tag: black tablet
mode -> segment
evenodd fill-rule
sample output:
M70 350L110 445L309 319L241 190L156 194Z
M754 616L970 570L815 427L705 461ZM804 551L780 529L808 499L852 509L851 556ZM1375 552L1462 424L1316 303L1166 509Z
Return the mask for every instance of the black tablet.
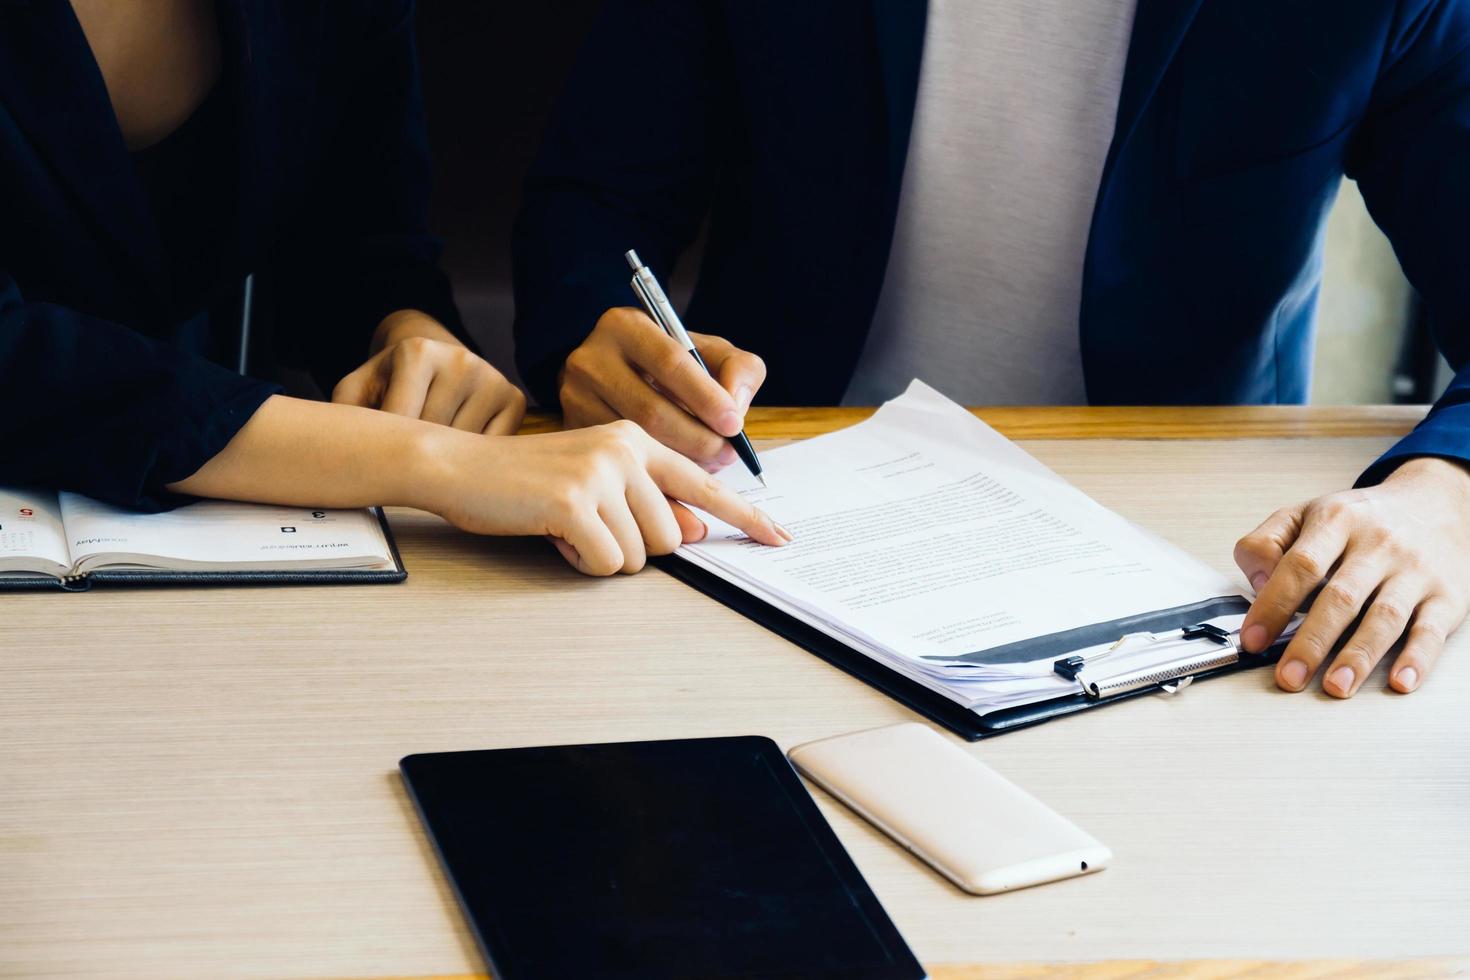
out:
M729 978L743 980L920 980L925 974L775 743L764 737L734 737L423 754L403 758L400 771L498 980Z

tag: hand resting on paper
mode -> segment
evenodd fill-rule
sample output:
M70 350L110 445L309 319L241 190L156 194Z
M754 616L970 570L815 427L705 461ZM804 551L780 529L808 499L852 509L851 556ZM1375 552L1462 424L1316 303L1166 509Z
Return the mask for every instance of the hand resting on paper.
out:
M1235 559L1258 593L1242 628L1242 644L1254 653L1267 649L1295 613L1316 592L1310 611L1276 666L1276 682L1284 691L1301 691L1336 648L1322 681L1323 690L1334 697L1351 698L1387 653L1402 641L1390 670L1390 687L1404 694L1418 689L1432 668L1448 636L1465 619L1470 603L1470 471L1458 463L1427 457L1408 460L1378 486L1330 494L1304 504L1279 510L1235 546Z

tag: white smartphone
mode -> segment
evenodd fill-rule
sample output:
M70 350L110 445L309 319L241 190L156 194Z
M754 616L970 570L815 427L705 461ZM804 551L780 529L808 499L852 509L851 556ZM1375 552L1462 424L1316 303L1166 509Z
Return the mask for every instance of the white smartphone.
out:
M1110 849L927 726L916 723L903 723L806 743L789 750L788 757L797 770L967 892L984 896L1103 870L1111 859Z

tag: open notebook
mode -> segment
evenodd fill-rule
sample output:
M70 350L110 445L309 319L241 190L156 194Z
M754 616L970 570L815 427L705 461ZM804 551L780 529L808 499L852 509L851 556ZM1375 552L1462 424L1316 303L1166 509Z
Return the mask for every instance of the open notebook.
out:
M315 510L207 500L164 513L146 514L116 508L73 493L0 488L0 588L58 588L80 592L94 584L342 584L402 581L406 576L381 510Z
M1211 674L1268 661L1241 652L1234 639L1251 599L1236 581L1103 507L962 408L918 381L867 421L840 431L761 453L769 490L732 466L722 478L792 531L795 541L784 548L765 548L706 514L710 532L704 541L683 547L660 566L961 733L975 737ZM1058 661L1072 660L1072 670L1058 671ZM1209 625L1203 635L1181 629Z

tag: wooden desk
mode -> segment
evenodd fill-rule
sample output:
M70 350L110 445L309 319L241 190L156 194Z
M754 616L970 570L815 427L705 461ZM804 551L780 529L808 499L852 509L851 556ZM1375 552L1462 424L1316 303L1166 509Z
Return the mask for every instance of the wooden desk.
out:
M391 515L412 576L403 587L131 592L6 596L0 672L0 976L347 977L474 974L481 963L394 772L397 758L411 752L599 740L766 733L783 745L913 717L897 704L657 572L600 582L575 575L542 542L472 539L423 514ZM1042 976L1043 966L973 967L962 964L1077 963L1083 977L1410 977L1470 969L1470 653L1462 631L1423 690L1407 698L1386 691L1380 674L1351 702L1275 692L1268 672L1253 672L980 743L969 748L1113 846L1116 866L1093 877L986 899L964 896L818 792L820 805L908 939L941 980ZM1404 410L1070 410L982 412L1011 434L1046 437L1026 447L1107 505L1228 570L1232 542L1278 505L1343 486L1418 415ZM756 437L811 433L835 415L763 413Z

